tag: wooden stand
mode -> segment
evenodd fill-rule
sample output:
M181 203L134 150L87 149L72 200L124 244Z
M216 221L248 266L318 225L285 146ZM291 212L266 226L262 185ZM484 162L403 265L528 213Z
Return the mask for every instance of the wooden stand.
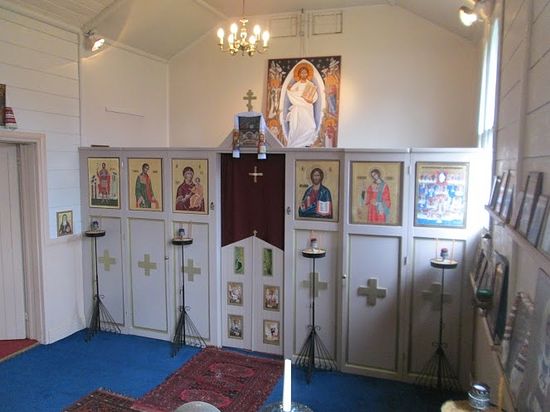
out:
M309 248L302 251L302 256L312 259L313 270L311 274L310 286L311 300L311 325L309 325L310 331L296 359L296 365L306 368L306 380L308 384L310 383L314 368L329 370L336 370L337 366L335 362L332 358L327 348L326 348L317 332L321 328L315 324L315 265L316 259L322 258L326 256L326 250L320 249L313 249Z
M174 337L172 341L172 356L175 356L179 350L184 345L188 345L202 348L206 347L206 343L189 316L187 311L189 308L185 304L185 273L183 268L185 264L184 261L184 246L193 244L193 238L188 238L176 237L172 239L172 245L181 246L182 279L181 295L182 299L182 305L180 308L180 315L175 330Z
M447 390L460 391L460 383L444 351L443 336L443 318L444 284L444 277L445 269L453 269L458 266L458 262L451 259L430 259L430 265L435 268L441 269L440 310L438 340L436 344L436 350L421 372L416 382L421 385L434 388L438 390ZM435 386L433 380L434 376L436 379Z
M105 236L105 230L90 230L85 232L85 236L92 238L94 243L95 281L95 293L92 312L91 320L85 336L85 342L89 341L97 332L102 330L117 333L121 333L121 331L115 320L114 320L101 300L101 297L99 291L99 283L97 261L97 238Z

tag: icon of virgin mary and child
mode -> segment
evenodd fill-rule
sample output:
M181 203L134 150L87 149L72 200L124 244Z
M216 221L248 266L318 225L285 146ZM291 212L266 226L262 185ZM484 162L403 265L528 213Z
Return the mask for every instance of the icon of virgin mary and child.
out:
M194 178L194 169L187 165L182 172L184 180L178 187L176 197L176 202L175 209L181 211L188 211L203 212L205 211L204 196L204 188L201 183L199 177Z

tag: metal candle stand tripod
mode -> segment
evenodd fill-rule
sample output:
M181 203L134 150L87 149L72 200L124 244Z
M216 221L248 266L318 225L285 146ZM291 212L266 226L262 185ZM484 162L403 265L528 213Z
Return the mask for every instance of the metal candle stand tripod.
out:
M430 265L435 268L441 269L440 313L439 324L439 330L438 341L436 345L436 350L430 359L422 369L416 381L417 384L440 390L447 390L460 391L460 386L458 378L455 374L444 350L443 337L443 317L444 285L444 275L445 269L453 269L457 267L458 262L454 260L440 259L430 259ZM434 385L434 377L437 379Z
M306 368L306 380L308 384L310 383L314 368L322 369L331 371L338 369L327 348L326 348L317 332L320 327L316 326L315 321L315 262L317 258L321 258L326 255L326 251L322 249L307 249L302 251L302 256L313 260L313 270L311 276L310 288L311 294L311 316L312 322L309 327L310 331L296 359L296 365ZM316 360L316 353L317 355L317 363Z
M99 293L99 288L97 248L97 238L105 236L105 230L91 230L84 233L88 237L93 238L94 246L95 278L95 293L91 319L90 323L85 336L85 342L90 341L95 334L100 331L107 331L117 333L121 333L121 331L115 320L110 314L101 300L101 297Z
M184 252L184 247L193 243L193 239L177 237L172 239L172 244L181 246L182 279L181 293L182 299L182 304L179 317L172 342L172 356L175 356L179 350L184 345L188 345L202 348L206 347L206 342L201 336L198 330L187 313L188 306L187 308L185 304L185 287Z

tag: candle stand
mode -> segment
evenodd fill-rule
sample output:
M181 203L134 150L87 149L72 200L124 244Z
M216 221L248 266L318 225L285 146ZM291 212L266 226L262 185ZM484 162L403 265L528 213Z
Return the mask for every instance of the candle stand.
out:
M86 237L92 238L94 246L95 292L91 320L85 336L85 341L88 342L98 331L105 331L117 333L121 333L120 328L103 303L99 291L99 283L97 257L97 238L105 236L106 231L97 229L99 230L91 230L84 232Z
M296 359L296 364L306 369L306 380L309 385L311 378L315 368L326 370L336 370L337 366L317 332L321 328L315 324L315 267L316 259L322 258L326 256L326 250L315 248L309 248L302 251L302 256L312 260L313 270L311 274L310 288L311 304L311 323L309 326L310 331Z
M444 350L443 335L443 312L444 290L444 278L446 269L455 269L459 263L455 260L442 258L443 259L430 259L430 265L435 268L441 269L440 311L439 316L439 326L438 341L434 342L436 349L434 353L430 359L422 369L416 381L417 384L439 390L444 390L459 391L461 390L459 381Z
M176 237L172 239L172 245L181 246L182 281L181 292L182 306L179 308L180 312L179 318L175 330L174 337L172 341L172 356L175 356L179 350L184 345L206 348L206 341L201 337L200 333L192 321L188 313L189 308L185 304L185 289L184 254L184 246L193 244L193 239L184 237Z

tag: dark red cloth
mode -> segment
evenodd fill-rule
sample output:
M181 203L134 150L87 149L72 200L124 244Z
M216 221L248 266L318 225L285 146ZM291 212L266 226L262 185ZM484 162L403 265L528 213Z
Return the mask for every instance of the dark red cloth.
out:
M240 158L235 159L229 154L222 154L221 168L222 246L247 238L253 235L255 229L258 237L284 251L284 225L285 207L284 203L285 181L285 156L280 154L268 154L266 160L258 160L255 154L241 154ZM256 178L258 183L254 183L254 177L248 174L254 172L255 165L258 173L264 173Z

